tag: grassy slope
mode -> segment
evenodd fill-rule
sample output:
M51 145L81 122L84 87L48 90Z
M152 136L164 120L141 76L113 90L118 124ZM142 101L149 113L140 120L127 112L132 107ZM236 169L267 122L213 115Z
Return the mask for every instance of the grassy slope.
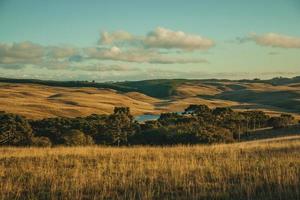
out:
M130 199L253 199L262 199L266 200L277 199L287 200L300 198L299 190L300 186L300 159L299 155L300 147L300 136L289 137L233 144L206 146L193 146L187 147L183 146L173 147L139 147L123 148L101 147L86 147L68 148L64 147L40 149L36 148L0 148L0 199Z
M154 112L154 104L160 100L142 94L133 92L121 94L113 90L106 89L86 88L51 87L42 85L30 84L0 84L0 110L6 110L4 111L20 114L32 118L41 118L58 116L73 117L92 114L92 113L103 114L111 113L115 106L129 106L134 114L141 114L147 112Z
M139 115L145 113L150 113L157 114L162 112L181 111L190 104L206 104L214 106L218 106L239 105L232 102L222 100L213 102L198 98L189 98L168 100L155 98L136 92L123 92L107 89L101 89L85 87L58 87L35 84L24 84L0 83L0 110L2 110L23 115L29 118L40 118L60 116L70 117L83 116L94 113L99 114L110 114L115 106L129 106L134 115Z
M0 110L22 114L31 118L38 118L56 116L68 116L72 117L94 113L102 114L111 112L114 106L130 106L134 114L153 113L159 113L165 111L181 111L190 104L206 104L211 107L222 106L230 106L236 109L260 109L266 111L271 114L275 114L279 112L288 112L300 115L300 82L299 77L291 79L251 80L229 81L231 80L192 80L176 79L170 80L166 79L109 83L78 82L74 81L66 82L34 80L4 79L0 79ZM8 83L15 87L9 90L5 89ZM47 96L47 91L51 91Z

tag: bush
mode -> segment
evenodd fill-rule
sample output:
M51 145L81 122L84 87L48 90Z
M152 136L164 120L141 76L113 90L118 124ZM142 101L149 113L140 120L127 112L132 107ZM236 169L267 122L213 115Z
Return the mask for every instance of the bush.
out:
M284 115L283 115L279 117L271 117L268 122L269 125L271 126L275 129L284 128L292 124L293 122L292 120Z
M32 146L43 147L51 147L52 145L52 144L49 138L47 137L35 137L31 138L31 144Z
M15 114L6 113L1 111L0 116L0 145L9 145L20 146L29 145L30 143L31 137L33 136L31 127L27 120L23 117Z
M233 142L234 140L233 133L228 129L220 127L217 127L211 126L208 130L210 136L208 142L209 143L220 143L225 142L223 143Z
M131 137L131 142L134 144L154 145L163 145L168 143L167 135L168 133L166 129L164 128L153 128L155 129L150 129L134 135L134 136Z
M90 145L94 144L93 138L89 136L84 134L84 133L78 130L74 129L73 129L63 134L62 138L63 144L64 144L68 146L79 146Z

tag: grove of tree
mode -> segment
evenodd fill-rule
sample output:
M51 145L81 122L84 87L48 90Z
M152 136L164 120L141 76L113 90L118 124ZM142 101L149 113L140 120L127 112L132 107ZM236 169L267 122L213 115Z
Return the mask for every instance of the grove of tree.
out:
M276 129L283 128L296 123L294 116L287 114L282 114L281 116L273 117L268 116L264 112L255 110L251 111L237 112L228 107L219 107L211 109L205 105L191 105L182 113L162 113L158 119L144 122L137 122L131 114L129 107L116 107L111 115L99 115L93 114L85 117L69 118L60 117L37 120L30 120L15 114L0 112L0 145L7 146L49 146L64 145L68 146L103 145L125 146L130 145L165 145L188 144L206 144L226 142L232 142L238 140L243 136L251 134L251 132L261 128L272 127Z

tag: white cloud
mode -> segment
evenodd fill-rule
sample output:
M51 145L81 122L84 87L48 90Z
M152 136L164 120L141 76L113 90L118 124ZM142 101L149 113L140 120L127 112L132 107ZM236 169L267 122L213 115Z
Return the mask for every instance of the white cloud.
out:
M14 64L23 63L21 64L28 63L36 63L40 62L42 58L44 53L44 48L41 46L27 41L25 42L9 44L0 44L0 63L5 64Z
M54 47L49 47L47 48L49 52L48 51L48 56L55 58L64 58L68 57L73 56L78 52L78 49L70 47L62 47L52 46Z
M282 48L300 48L300 37L295 37L284 35L279 34L275 33L267 33L262 35L258 35L254 33L249 36L249 37L241 39L239 39L241 43L242 42L250 40L254 41L257 44L262 46L266 46Z
M154 31L149 32L144 41L144 43L147 47L156 48L174 49L173 48L188 50L205 49L211 48L214 44L214 43L211 39L204 38L198 35L193 35L180 31L175 31L161 27L157 27Z
M108 32L103 32L101 33L101 37L99 41L99 44L113 44L114 42L125 41L129 41L134 39L134 36L127 32L123 31L118 31L110 33Z
M0 64L35 64L42 63L49 60L54 61L60 59L65 59L75 55L78 53L79 49L70 47L52 46L44 46L36 44L31 42L26 41L24 42L9 44L0 44Z
M89 71L100 72L116 71L119 72L138 71L139 69L140 68L136 68L120 65L109 65L101 64L97 64L95 65L91 65L83 66L79 68L75 68L75 70Z
M158 57L150 59L149 58L149 63L156 64L182 64L199 63L208 63L208 61L204 59L198 58L192 58L176 57L172 57L158 56Z
M171 64L178 63L176 64L195 63L200 63L207 62L206 60L202 59L189 58L181 57L176 56L176 57L167 56L160 54L155 51L148 50L134 49L123 51L119 48L115 46L114 46L110 48L90 48L86 49L86 53L89 58L93 59L106 60L110 60L128 62L146 63L161 64Z
M8 44L0 44L0 68L5 69L21 69L31 65L35 68L45 68L55 70L70 70L79 65L84 65L96 62L107 60L107 63L120 64L119 62L146 63L151 64L177 64L200 63L208 62L204 59L193 57L195 55L188 55L190 50L205 49L213 46L213 41L202 37L198 35L193 35L185 33L181 31L174 31L159 27L144 36L136 36L124 31L118 31L110 33L102 32L98 47L77 48L70 46L44 46L27 41L18 43ZM107 66L90 66L89 69L98 71L112 69L118 70L113 65ZM118 69L123 71L123 68Z
M50 60L51 61L46 61L37 65L34 65L35 68L45 68L51 70L63 70L70 69L71 65L70 66L70 62L66 61Z
M136 46L137 44L144 47L148 48L169 49L194 50L204 49L208 49L215 45L211 39L205 38L199 35L195 35L186 33L182 31L174 31L163 27L159 27L154 30L149 32L146 36L135 36L127 32L123 31L118 31L109 33L107 32L102 32L99 42L100 45L107 44L116 44L122 42L127 42L128 45Z

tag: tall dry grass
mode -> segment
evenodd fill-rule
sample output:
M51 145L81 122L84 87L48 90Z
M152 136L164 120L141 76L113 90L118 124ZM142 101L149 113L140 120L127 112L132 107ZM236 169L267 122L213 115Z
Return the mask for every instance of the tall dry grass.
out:
M237 144L206 146L149 147L131 147L127 148L99 147L84 147L68 148L64 147L50 148L0 148L0 199L117 199L244 199L300 199L300 136L295 136L282 139L270 140L258 142L248 142Z

